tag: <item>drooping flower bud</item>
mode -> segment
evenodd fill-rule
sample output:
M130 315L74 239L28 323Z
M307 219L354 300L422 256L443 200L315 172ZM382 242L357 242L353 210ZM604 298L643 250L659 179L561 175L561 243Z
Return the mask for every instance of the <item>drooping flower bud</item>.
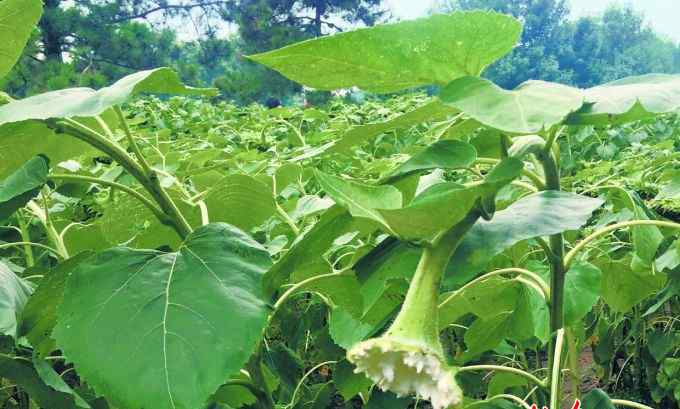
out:
M430 401L434 409L446 409L455 407L462 403L462 391L455 381L455 369L449 366L446 362L439 336L438 313L438 301L441 278L455 245L449 244L425 249L411 283L404 303L399 314L390 328L383 336L359 343L349 350L347 356L349 361L356 365L356 373L363 373L383 390L388 390L400 396L414 394L423 399Z

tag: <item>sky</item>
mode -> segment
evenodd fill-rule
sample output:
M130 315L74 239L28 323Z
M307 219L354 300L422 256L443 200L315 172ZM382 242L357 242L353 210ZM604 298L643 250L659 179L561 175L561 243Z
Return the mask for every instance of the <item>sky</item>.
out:
M631 4L635 9L644 13L646 20L659 34L664 35L676 41L680 41L680 0L571 0L572 16L577 17L587 15L595 15L601 13L610 3L627 4ZM405 19L415 18L424 15L431 6L434 0L387 0L395 16Z

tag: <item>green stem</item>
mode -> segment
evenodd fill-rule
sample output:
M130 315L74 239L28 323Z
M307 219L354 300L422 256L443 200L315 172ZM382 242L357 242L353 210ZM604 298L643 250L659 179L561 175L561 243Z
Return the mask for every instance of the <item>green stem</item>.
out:
M145 157L142 153L129 127L126 119L122 111L119 106L115 106L114 109L120 122L129 144L131 148L137 159L141 165L142 169L148 174L150 173L151 169Z
M552 335L564 327L564 290L566 270L564 260L564 236L560 233L549 237L550 251L549 260L551 276L550 281L551 294L550 313L550 329ZM543 167L546 182L545 187L546 190L561 190L559 168L554 158L550 152L544 152L536 156ZM555 364L553 358L556 352L555 347L555 342L551 340L548 351L548 367L552 369ZM551 385L555 384L559 385L561 381L561 371L552 374L557 378L551 380ZM557 367L561 364L557 362Z
M438 295L443 274L453 253L467 232L479 218L480 214L477 209L473 209L464 219L441 237L430 247L425 247L400 312L387 332L387 337L410 339L410 334L423 334L425 343L424 348L442 348L439 340L438 315ZM432 351L443 355L443 350Z
M642 226L654 226L675 229L680 229L680 224L674 222L654 220L637 220L633 221L621 222L600 229L596 231L582 240L567 253L564 259L565 266L569 267L573 261L574 257L590 243L595 240L616 230L629 227Z
M161 223L167 224L168 220L168 216L157 206L146 197L137 191L127 186L115 182L93 177L81 175L53 174L48 175L48 179L56 181L72 181L97 184L111 187L129 194L137 199L147 207L147 208L154 213Z
M39 243L29 242L14 242L8 243L0 244L0 250L18 246L23 247L27 247L25 246L40 248L47 250L51 252L59 257L63 259L63 258L57 249Z
M49 214L34 201L29 201L27 205L28 209L39 219L45 230L48 238L54 247L56 254L60 259L65 260L69 258L69 253L61 236L54 227L49 218Z
M550 289L543 279L538 275L528 270L520 268L507 268L503 269L499 269L483 275L471 281L452 293L443 301L439 304L438 308L440 309L453 300L457 296L473 286L491 277L501 275L513 273L527 277L540 291L548 303L550 302Z
M503 366L493 365L474 365L472 366L466 366L458 368L457 371L460 373L465 372L488 371L494 371L511 373L517 375L526 379L530 381L537 386L542 388L546 388L547 384L546 380L541 380L537 377L527 372L517 368Z
M552 372L550 380L551 389L550 404L550 409L559 409L561 400L561 379L560 375L561 371L561 355L563 347L564 337L564 329L562 328L557 331L555 347L555 353L553 361Z
M192 228L167 193L160 185L156 172L152 170L147 171L119 145L99 133L76 121L68 119L67 120L48 124L58 132L69 134L87 143L108 155L119 164L145 188L169 218L171 227L184 239L192 232Z
M17 214L17 218L20 229L21 238L23 242L31 242L30 234L28 229L28 225L20 214ZM24 253L27 267L31 267L35 265L35 261L32 247L28 244L24 244Z
M311 277L297 283L292 286L281 295L273 307L273 311L271 315L272 316L277 312L286 301L298 291L309 285L326 278L338 276L343 274L335 272L333 273L323 274Z

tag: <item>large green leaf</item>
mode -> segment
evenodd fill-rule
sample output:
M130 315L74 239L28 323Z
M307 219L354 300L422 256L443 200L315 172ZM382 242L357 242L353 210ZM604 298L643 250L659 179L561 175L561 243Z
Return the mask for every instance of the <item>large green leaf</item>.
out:
M390 183L413 173L435 169L455 169L466 168L470 166L475 162L477 155L475 148L471 145L464 142L453 140L443 140L434 143L412 157L401 165L391 173L385 182Z
M33 291L31 285L15 274L4 264L0 261L0 334L9 335L16 338L19 321L19 317L30 296Z
M585 90L584 93L587 104L576 113L570 116L568 123L573 124L580 124L603 125L629 122L655 116L655 115L677 111L680 107L680 75L655 74L629 77Z
M546 236L580 228L587 222L593 211L603 204L601 200L561 191L543 191L523 198L501 211L496 212L491 221L480 220L472 227L456 250L447 269L448 275L447 282L449 286L466 282L475 274L485 269L493 257L521 241L537 237Z
M63 292L68 276L80 262L93 255L93 252L84 252L65 261L49 271L42 280L26 304L21 315L21 320L18 332L18 336L25 336L40 356L45 356L57 348L52 337L52 332L57 320L57 309L63 299Z
M188 87L182 84L177 74L169 68L159 68L154 70L142 71L125 77L108 87L103 88L97 91L89 88L74 88L50 92L11 102L0 107L0 125L34 119L43 120L53 118L91 117L104 113L107 109L125 102L132 96L144 93L159 94L200 95L215 95L215 89L204 89Z
M5 0L0 3L0 38L2 38L2 42L0 42L0 79L8 74L19 58L32 32L39 20L42 14L42 1L38 0Z
M121 247L108 250L79 264L68 280L54 333L57 344L74 363L79 373L95 390L123 409L149 408L168 409L188 409L200 407L230 375L241 369L259 340L265 323L266 305L261 295L262 275L272 265L267 250L233 226L218 223L208 225L194 231L175 254Z
M248 175L235 174L226 176L215 185L204 199L208 209L211 222L223 222L232 224L246 231L260 225L270 217L275 214L276 210L272 189L264 183Z
M3 180L0 180L0 221L6 219L36 196L47 181L47 175L49 171L49 160L41 155L26 162L23 166Z
M469 187L464 187L454 183L443 183L432 186L414 199L412 203L402 209L379 209L379 213L393 232L403 239L415 240L422 239L430 240L442 232L447 230L462 220L480 198L494 195L501 188L519 176L523 166L522 161L510 158L503 161L493 169L483 182Z
M414 87L436 84L444 85L456 78L467 75L478 75L489 65L509 52L518 40L521 32L521 24L512 17L494 12L473 11L456 13L373 27L302 42L266 53L250 56L251 59L278 71L287 77L304 85L321 90L331 90L356 86L370 92L387 93Z
M476 77L463 77L448 84L441 92L440 97L443 102L452 106L485 125L502 131L521 134L535 133L553 126L561 122L571 113L579 109L583 104L583 95L581 90L560 84L541 81L529 81L522 84L513 90L504 90L488 80Z

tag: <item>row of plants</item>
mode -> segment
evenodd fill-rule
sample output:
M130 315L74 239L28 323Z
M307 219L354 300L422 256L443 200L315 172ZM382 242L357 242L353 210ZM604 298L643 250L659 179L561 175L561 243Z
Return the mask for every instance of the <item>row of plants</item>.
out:
M486 67L513 49L522 30L519 21L501 14L473 11L369 28L309 41L250 58L308 87L326 91L355 87L380 95L431 85L439 90L436 96L412 94L356 105L334 100L324 109L241 107L195 98L215 96L215 90L187 87L167 67L136 73L100 90L78 88L46 93L0 105L0 221L0 332L4 335L0 359L3 405L9 408L318 408L339 407L528 408L534 403L556 409L581 398L583 408L674 407L680 399L677 318L679 250L673 208L678 192L674 169L679 77L661 74L630 78L586 90L534 80L507 91L480 77ZM40 1L3 0L0 17L16 16L1 53L0 76L10 70L40 15ZM139 97L148 94L175 94L181 98Z

